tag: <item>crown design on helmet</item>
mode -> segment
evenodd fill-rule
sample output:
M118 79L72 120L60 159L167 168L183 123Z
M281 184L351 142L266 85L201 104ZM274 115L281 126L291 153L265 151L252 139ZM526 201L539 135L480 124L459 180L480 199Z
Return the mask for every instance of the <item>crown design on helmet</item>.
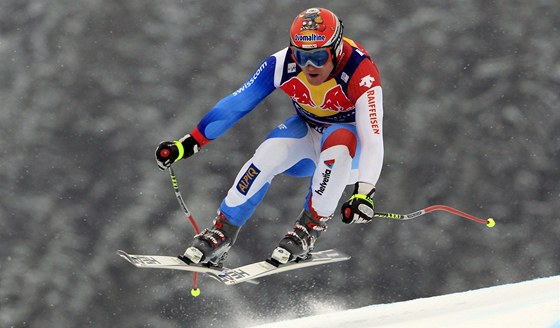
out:
M306 11L302 14L300 14L300 18L302 15L304 19L302 22L302 26L300 30L317 30L323 32L326 28L323 18L318 14L320 14L320 10L316 8L313 8Z
M331 48L334 58L340 58L342 51L342 40L343 24L335 14L328 9L320 8L310 8L298 14L293 22L290 30L291 42L291 46L304 50L310 50L320 48Z

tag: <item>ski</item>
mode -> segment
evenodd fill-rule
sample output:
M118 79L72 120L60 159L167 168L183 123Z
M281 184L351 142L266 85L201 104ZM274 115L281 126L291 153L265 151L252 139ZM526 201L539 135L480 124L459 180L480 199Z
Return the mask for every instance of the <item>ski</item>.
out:
M258 283L255 279L283 272L319 265L348 260L351 257L335 249L333 249L309 253L311 254L307 259L296 262L291 262L284 264L279 264L275 261L267 260L253 263L236 268L230 268L189 264L185 262L178 257L171 256L149 255L133 255L120 250L116 253L136 267L141 268L164 269L179 270L204 273L226 285L233 285L245 282L257 284Z
M177 270L202 273L206 274L212 278L221 282L222 280L217 277L224 271L229 269L224 267L189 264L184 261L179 257L173 256L149 255L140 255L130 254L118 249L117 254L138 268L159 269ZM258 282L249 279L248 283L258 284Z
M307 259L296 262L289 262L285 264L280 264L274 261L270 260L261 261L243 266L233 269L226 270L219 274L218 277L225 285L233 285L253 279L261 278L266 276L303 268L342 261L350 259L351 257L335 249L323 250L325 251L312 252Z

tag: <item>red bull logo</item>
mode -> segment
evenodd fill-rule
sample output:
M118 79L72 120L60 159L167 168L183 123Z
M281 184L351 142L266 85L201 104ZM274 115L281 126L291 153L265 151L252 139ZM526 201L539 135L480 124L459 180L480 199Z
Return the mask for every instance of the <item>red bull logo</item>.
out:
M313 107L317 107L312 98L311 93L307 85L302 82L301 80L296 77L293 77L287 81L283 85L282 83L281 89L294 101L301 105L305 105Z
M350 109L354 108L352 102L348 99L344 93L341 85L337 84L336 86L328 90L325 95L323 102L320 107L326 109L339 112L344 111L350 110Z
M333 81L333 83L322 88L316 90L312 93L309 87L303 81L296 77L293 77L279 87L295 102L296 102L304 109L318 116L325 116L325 114L320 112L320 110L328 110L338 112L342 112L352 110L354 107L353 103L348 99L343 90L342 86ZM321 106L317 106L315 100L322 99ZM330 86L333 86L325 91L322 91ZM314 94L316 98L312 98Z

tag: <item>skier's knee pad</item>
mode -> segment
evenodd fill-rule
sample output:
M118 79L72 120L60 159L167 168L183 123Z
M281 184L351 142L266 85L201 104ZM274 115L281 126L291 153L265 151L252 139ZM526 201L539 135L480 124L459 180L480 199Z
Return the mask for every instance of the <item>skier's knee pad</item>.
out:
M350 155L352 158L355 156L357 147L358 145L357 132L354 126L350 125L333 125L324 132L322 140L321 151L323 151L334 146L343 145L347 147Z

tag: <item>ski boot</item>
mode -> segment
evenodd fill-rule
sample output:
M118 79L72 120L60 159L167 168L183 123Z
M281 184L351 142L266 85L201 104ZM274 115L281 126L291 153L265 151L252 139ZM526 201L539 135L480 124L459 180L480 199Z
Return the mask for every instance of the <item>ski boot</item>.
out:
M204 264L210 266L221 266L221 262L225 259L227 253L234 243L241 227L233 226L222 213L218 210L218 216L214 219L212 228L207 228L199 234L195 236L192 245L185 251L183 259L195 264Z
M316 241L322 231L326 230L327 227L325 222L333 216L325 217L314 217L310 212L303 210L295 223L293 230L288 232L280 242L278 247L272 252L271 259L281 264L285 264L288 262L304 260L308 258L309 254L313 249Z

